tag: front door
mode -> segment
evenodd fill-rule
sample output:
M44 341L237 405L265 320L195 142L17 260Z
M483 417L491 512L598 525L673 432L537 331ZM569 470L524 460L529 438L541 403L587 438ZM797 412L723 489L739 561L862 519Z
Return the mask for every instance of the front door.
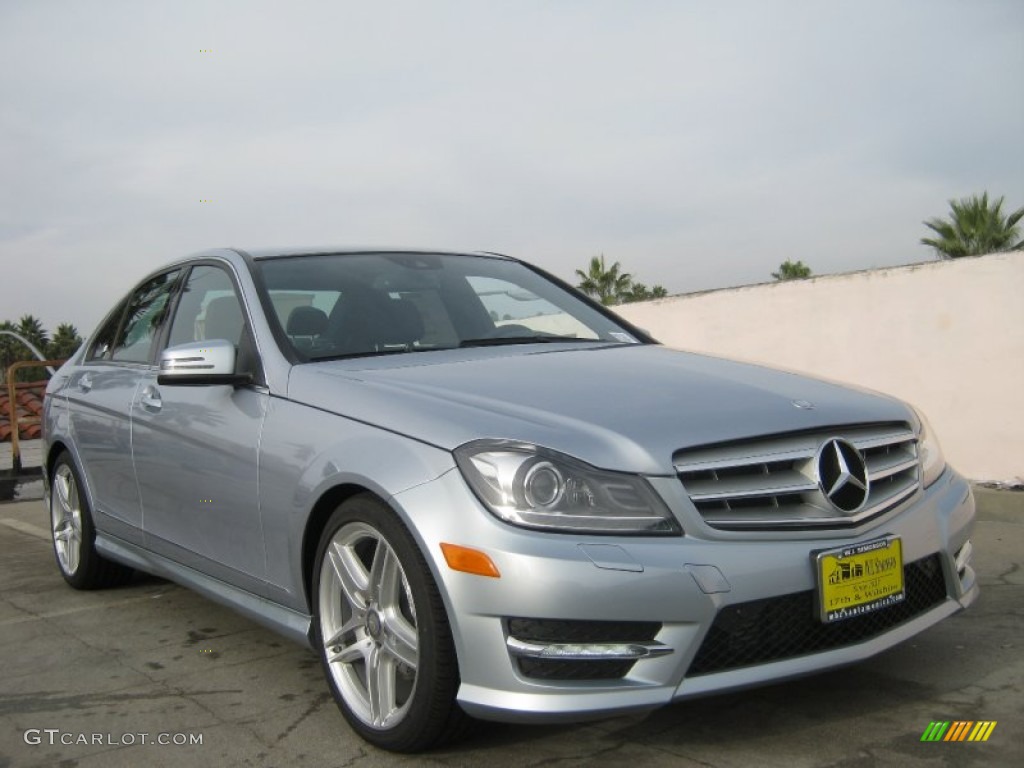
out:
M156 366L141 379L132 410L134 463L142 501L146 548L243 588L251 588L266 575L266 567L257 484L258 445L269 394L260 385L233 387L228 385L188 386L158 384ZM259 366L251 351L248 325L237 288L227 270L218 265L193 266L187 278L170 327L168 346L199 340L226 339L237 345L239 366Z

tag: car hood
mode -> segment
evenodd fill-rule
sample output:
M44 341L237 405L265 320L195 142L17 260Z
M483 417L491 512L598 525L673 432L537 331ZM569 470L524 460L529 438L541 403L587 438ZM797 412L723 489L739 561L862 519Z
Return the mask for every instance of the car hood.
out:
M914 417L907 406L892 398L769 368L673 350L655 345L533 345L426 352L297 365L289 377L288 398L450 450L473 439L496 438L529 442L567 453L598 467L651 474L673 474L672 455L680 449L774 433L874 422L910 422ZM812 407L797 407L793 401L807 401Z

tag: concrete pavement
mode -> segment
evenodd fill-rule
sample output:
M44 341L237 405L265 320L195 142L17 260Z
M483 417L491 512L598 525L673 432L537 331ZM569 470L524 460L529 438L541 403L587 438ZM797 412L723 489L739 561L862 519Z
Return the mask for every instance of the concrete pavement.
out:
M983 592L975 606L898 647L861 665L795 682L670 706L657 712L571 726L488 726L464 745L414 757L395 756L369 747L351 733L330 698L316 656L222 607L168 582L141 576L123 588L89 593L71 591L58 575L47 535L45 513L40 502L0 504L0 768L59 765L92 768L127 766L359 766L400 765L473 766L731 766L1003 766L1024 764L1024 493L979 493L980 519L973 540ZM933 720L995 720L998 724L986 743L921 743L921 734ZM167 733L167 741L201 738L202 744L142 744Z

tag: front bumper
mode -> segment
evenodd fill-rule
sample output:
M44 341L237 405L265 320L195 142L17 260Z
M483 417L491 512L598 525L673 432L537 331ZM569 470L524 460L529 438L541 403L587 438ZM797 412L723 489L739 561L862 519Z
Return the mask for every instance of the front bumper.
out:
M671 701L779 681L859 661L897 644L974 602L978 589L973 569L955 558L968 541L974 521L974 502L968 484L949 468L937 482L900 507L856 531L726 535L703 527L675 479L661 479L662 489L688 534L681 537L613 537L539 533L506 526L482 509L456 470L396 496L393 501L420 541L445 600L459 660L461 680L458 702L474 717L517 722L585 719L664 705ZM816 590L811 552L874 539L886 534L902 537L904 564L929 561L941 592L925 608L882 630L837 646L695 674L689 671L718 614L732 607ZM634 656L623 675L609 679L551 679L523 673L523 638L510 637L510 620L517 617L568 622L619 622L635 626L657 624L654 636L634 643ZM449 570L439 547L441 541L472 547L487 553L500 570L501 578L486 578ZM556 650L578 656L603 649L569 640ZM621 636L615 646L629 646L631 638Z

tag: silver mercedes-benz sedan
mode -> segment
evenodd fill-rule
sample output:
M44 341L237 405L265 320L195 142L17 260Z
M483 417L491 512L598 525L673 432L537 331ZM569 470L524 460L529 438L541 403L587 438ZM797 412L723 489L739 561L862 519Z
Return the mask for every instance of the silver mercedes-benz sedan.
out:
M403 752L424 749L459 736L472 718L527 722L598 717L789 678L865 659L920 632L971 603L979 591L970 562L974 503L968 483L947 466L924 417L896 399L778 371L664 348L642 331L534 266L496 254L344 249L252 251L211 250L160 269L131 290L49 384L45 415L47 498L57 563L68 584L82 590L116 584L138 569L185 584L316 650L339 708L352 728L375 745Z

